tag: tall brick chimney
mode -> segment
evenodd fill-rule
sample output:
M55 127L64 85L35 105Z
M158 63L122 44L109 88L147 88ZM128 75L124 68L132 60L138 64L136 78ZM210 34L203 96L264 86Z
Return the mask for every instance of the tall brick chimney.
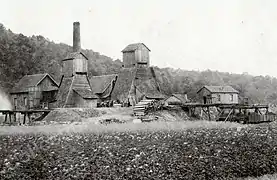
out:
M81 47L80 34L80 23L78 22L74 22L73 25L73 52L79 52L81 51Z

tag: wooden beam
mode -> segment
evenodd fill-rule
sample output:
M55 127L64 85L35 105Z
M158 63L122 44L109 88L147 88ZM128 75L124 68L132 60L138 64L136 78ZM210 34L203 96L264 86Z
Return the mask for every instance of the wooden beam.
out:
M7 121L7 118L8 114L6 112L5 114L5 118L4 123L8 122Z
M196 108L192 108L192 115L195 116L195 114Z
M202 107L203 111L207 114L208 114L207 110L205 110L205 107Z
M262 115L261 111L258 109L259 114Z
M26 120L26 114L28 113L24 113L23 124L25 124Z
M216 118L218 121L221 115L224 111L222 110L220 110L218 116Z
M210 110L208 106L207 108L209 121L211 120L210 114Z
M192 108L191 107L187 108L189 109L189 115L191 118L192 112Z
M229 117L233 111L233 109L231 109L231 110L226 118L224 122L226 122Z
M16 113L13 114L14 120L15 123L16 121Z
M200 108L201 109L200 112L200 118L202 119L203 114L203 110L204 109Z
M9 113L9 117L10 125L12 121L11 118L11 113Z
M31 113L27 113L28 117L28 122L30 125L31 121Z

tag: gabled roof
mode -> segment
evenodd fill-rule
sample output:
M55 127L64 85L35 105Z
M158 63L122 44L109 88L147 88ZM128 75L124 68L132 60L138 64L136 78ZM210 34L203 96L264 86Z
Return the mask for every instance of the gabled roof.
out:
M83 98L86 99L98 99L98 95L97 97L94 93L93 95L93 92L87 89L72 89Z
M45 91L53 90L57 90L58 88L59 85L58 84L54 79L52 76L47 73L43 73L45 74L40 74L26 75L20 79L20 80L14 87L11 92L11 93L15 93L28 92L28 88L31 87L37 86L47 77L49 77L51 81L52 81L57 88L57 89L53 88L49 89L45 89Z
M240 93L232 87L230 86L204 86L196 93L198 93L204 88L205 88L212 93Z
M85 58L87 60L89 59L81 52L72 52L74 53L69 53L65 59L62 60L65 61L75 59L80 59Z
M133 43L135 44L130 44L121 51L122 52L131 52L136 50L141 46L145 46L150 52L150 49L143 43Z
M112 80L114 80L117 76L117 74L113 74L109 75L95 76L94 76L89 79L90 85L93 93L103 93L107 87L111 84Z
M175 97L178 99L183 102L188 102L187 95L185 94L184 94L175 93L171 95Z

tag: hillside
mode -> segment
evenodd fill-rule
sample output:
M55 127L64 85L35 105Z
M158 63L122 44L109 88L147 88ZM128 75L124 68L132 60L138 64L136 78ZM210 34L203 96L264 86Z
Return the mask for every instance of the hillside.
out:
M11 31L6 29L1 23L0 26L0 89L7 93L20 78L27 74L47 72L55 77L59 82L61 69L61 60L72 50L71 46L62 43L58 44L45 38L42 36L37 36L27 37L22 34L16 34ZM191 71L176 69L155 67L157 78L161 85L162 90L167 94L178 92L180 93L187 92L189 97L194 100L197 100L196 92L202 85L231 85L241 93L241 96L246 96L250 98L253 103L272 103L277 104L277 79L269 76L253 76L246 74L233 74L207 70L202 72L196 71ZM117 73L121 66L121 61L112 59L92 50L83 50L89 59L89 76L107 74Z

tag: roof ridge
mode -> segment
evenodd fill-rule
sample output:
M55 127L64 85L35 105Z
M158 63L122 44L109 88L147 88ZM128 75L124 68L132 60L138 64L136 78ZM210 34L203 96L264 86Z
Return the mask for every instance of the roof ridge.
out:
M37 74L28 74L24 76L32 76L41 75L45 75L49 73L39 73Z
M103 75L93 76L90 78L97 77L110 76L115 75L119 75L117 74L106 74L108 75Z

